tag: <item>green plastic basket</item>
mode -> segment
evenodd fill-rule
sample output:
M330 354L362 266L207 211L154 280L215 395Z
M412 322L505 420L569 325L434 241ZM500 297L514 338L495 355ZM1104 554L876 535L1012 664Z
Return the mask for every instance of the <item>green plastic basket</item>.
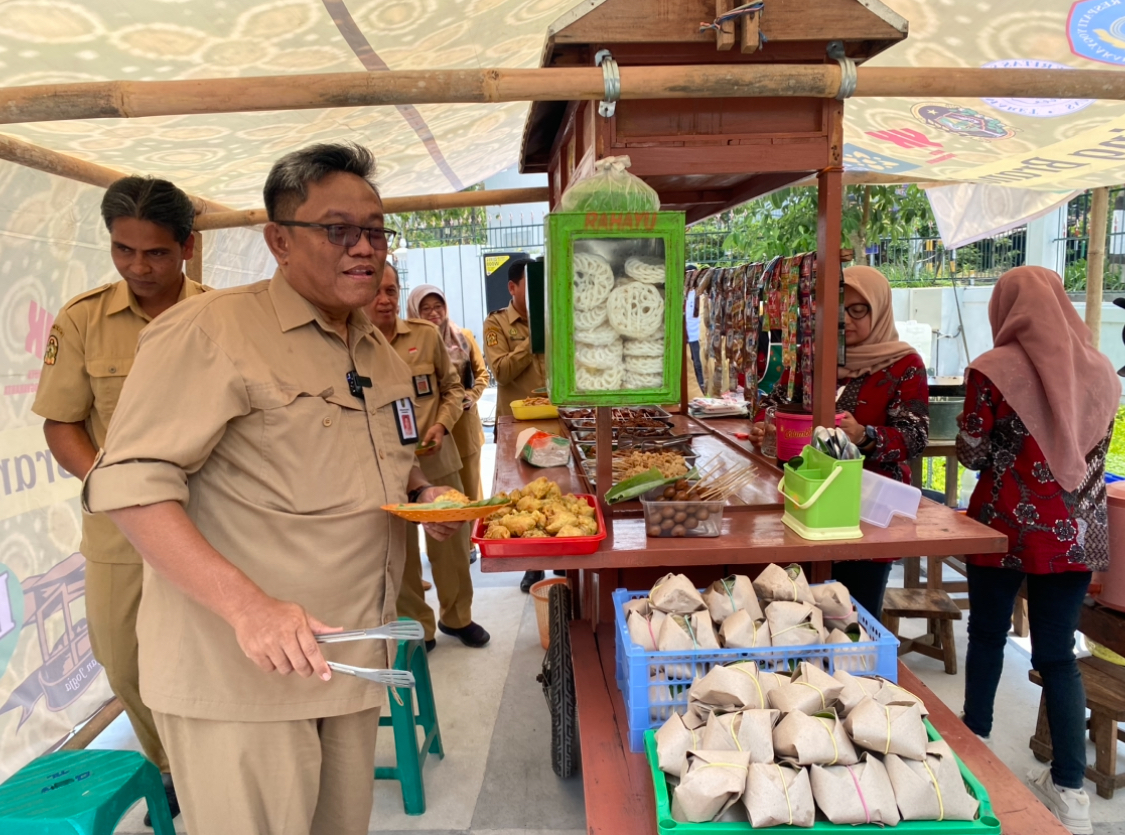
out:
M665 774L659 769L654 730L648 730L644 736L645 752L652 775L656 801L657 831L662 834L675 832L684 835L721 835L759 831L784 831L820 833L824 835L850 835L854 833L878 832L909 833L913 835L1001 835L1001 823L993 814L987 791L955 753L955 758L969 793L980 802L977 819L970 821L901 821L894 828L873 824L834 824L819 817L811 828L783 825L754 830L749 823L688 823L676 821L671 816L671 802ZM941 737L929 721L924 720L930 741L939 741Z
M803 538L813 540L855 539L863 536L859 526L863 460L838 460L806 444L801 454L803 462L798 469L793 469L787 462L784 466L784 475L777 488L785 496L783 522Z

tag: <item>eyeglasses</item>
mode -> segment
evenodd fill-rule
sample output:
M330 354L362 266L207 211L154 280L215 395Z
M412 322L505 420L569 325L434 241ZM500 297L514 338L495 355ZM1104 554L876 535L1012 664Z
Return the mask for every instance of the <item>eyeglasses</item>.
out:
M398 233L396 230L373 227L364 227L348 224L325 224L295 221L275 221L280 226L315 228L326 230L328 242L334 245L350 248L358 244L362 235L366 234L369 243L376 249L387 249L392 245Z
M867 317L871 311L870 305L865 303L856 303L846 306L844 309L848 316L855 321L861 320Z

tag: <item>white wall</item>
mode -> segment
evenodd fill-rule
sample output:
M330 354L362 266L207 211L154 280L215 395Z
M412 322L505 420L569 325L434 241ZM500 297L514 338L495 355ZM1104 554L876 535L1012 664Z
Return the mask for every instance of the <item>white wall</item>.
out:
M470 329L482 345L483 322L488 313L485 309L484 280L482 249L479 245L409 249L398 253L405 261L405 268L401 270L404 302L410 288L425 284L435 285L445 291L450 317L461 327Z

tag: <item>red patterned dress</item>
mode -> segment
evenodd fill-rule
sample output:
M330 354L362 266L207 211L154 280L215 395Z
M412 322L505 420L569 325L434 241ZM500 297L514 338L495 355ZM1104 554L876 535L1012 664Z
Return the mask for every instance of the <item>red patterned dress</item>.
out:
M960 432L957 441L958 460L965 466L981 473L970 501L967 515L1007 535L1010 544L1007 554L972 554L967 559L975 566L1013 568L1033 575L1071 571L1102 571L1108 568L1107 500L1104 479L1106 455L1112 435L1112 423L1105 438L1086 456L1087 474L1080 487L1068 494L1056 481L1039 446L1010 405L984 374L971 369L966 382L965 408L959 419Z
M876 427L875 449L865 457L864 468L907 484L911 483L910 459L920 455L927 445L929 426L927 373L919 354L909 354L886 368L849 380L841 380L836 402L837 411L849 411L861 425ZM784 402L790 371L786 370L770 394L763 401L757 420L764 419L764 408ZM801 382L799 372L795 389L800 392Z

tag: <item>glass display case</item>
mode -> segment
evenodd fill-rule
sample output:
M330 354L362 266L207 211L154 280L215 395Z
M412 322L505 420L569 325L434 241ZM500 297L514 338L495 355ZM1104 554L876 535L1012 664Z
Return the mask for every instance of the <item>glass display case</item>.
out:
M551 402L557 405L637 405L679 402L683 357L684 214L678 212L606 213L553 213L546 218L548 248L547 379Z

